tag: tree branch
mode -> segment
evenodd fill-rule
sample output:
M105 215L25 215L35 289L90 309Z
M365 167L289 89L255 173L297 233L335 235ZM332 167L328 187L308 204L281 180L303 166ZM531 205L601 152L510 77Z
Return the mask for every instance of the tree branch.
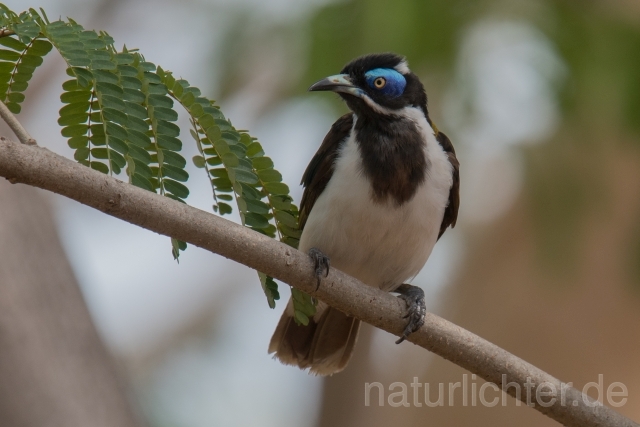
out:
M19 182L45 189L65 196L115 217L158 233L182 240L223 256L270 275L318 298L346 313L400 337L404 326L405 303L385 292L368 286L333 268L317 290L312 264L307 255L279 242L240 225L148 191L143 190L83 166L43 148L19 144L0 138L0 175L14 183ZM427 313L425 324L421 329L410 336L408 340L453 362L486 380L499 385L514 382L520 385L520 399L527 403L527 384L534 389L545 383L552 384L559 393L555 402L547 407L535 404L534 408L567 426L639 426L632 421L606 406L594 405L594 400L539 369L480 337L433 314ZM512 385L506 392L515 397L516 391ZM560 390L564 390L564 399L560 399Z
M35 140L30 135L22 125L8 108L1 100L0 103L0 116L7 124L12 130L18 138L21 143L28 145L37 145Z

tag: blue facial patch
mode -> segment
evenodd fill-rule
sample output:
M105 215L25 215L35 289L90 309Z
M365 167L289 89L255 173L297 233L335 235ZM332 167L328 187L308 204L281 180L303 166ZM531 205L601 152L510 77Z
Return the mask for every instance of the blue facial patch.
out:
M394 98L402 95L406 85L406 79L402 74L394 69L378 68L369 71L365 73L365 78L369 87L389 97ZM379 77L386 79L386 84L381 88L377 88L375 84L376 79L381 78Z

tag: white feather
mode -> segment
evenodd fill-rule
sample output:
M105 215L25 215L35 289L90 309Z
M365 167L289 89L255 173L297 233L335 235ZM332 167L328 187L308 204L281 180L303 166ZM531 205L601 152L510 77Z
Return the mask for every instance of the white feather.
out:
M436 242L452 183L452 167L445 153L435 137L433 130L420 109L409 107L393 113L413 120L426 141L425 150L429 166L427 177L412 199L399 207L392 201L382 204L372 201L370 184L364 173L359 149L354 137L355 127L339 153L332 178L313 206L301 237L299 249L306 252L314 246L330 257L331 265L357 278L367 284L387 290L391 290L415 276L425 264Z
M404 60L394 67L396 71L400 72L402 74L407 74L411 72L408 66L408 64L406 60Z

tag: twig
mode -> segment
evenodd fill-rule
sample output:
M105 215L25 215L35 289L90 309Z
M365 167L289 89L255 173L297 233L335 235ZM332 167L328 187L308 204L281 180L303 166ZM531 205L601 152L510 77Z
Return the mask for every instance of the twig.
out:
M0 100L0 116L7 124L18 138L21 143L28 145L37 145L36 141L30 135L22 125L4 103Z
M65 196L115 217L158 233L170 236L224 256L276 278L316 297L346 313L398 336L402 334L405 323L403 302L385 292L366 285L333 268L317 291L312 264L308 256L282 243L240 225L173 200L133 186L74 162L40 147L31 147L0 139L0 175L10 180L42 188ZM543 390L551 384L557 390L564 390L563 398L558 397L550 406L535 404L534 408L564 425L580 427L618 427L639 425L608 407L594 404L594 400L523 360L472 333L429 312L423 327L407 339L412 342L443 357L499 386L511 384L505 392L529 404L526 392L517 393L512 383L518 383L521 390Z
M1 28L0 31L0 38L15 34L16 33L12 30L5 28Z

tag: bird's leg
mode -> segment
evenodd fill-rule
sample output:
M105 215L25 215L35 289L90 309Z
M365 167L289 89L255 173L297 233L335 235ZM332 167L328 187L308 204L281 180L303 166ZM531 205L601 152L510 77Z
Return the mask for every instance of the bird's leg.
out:
M329 273L330 263L330 259L323 253L319 249L315 248L311 248L308 253L314 263L315 268L314 273L317 279L317 285L316 290L318 290L320 286L321 280L323 273L326 278Z
M406 284L402 284L392 292L400 293L398 297L406 302L407 306L407 314L402 318L407 318L409 319L408 323L403 332L402 337L397 340L395 344L399 344L402 342L412 333L419 329L424 324L426 312L425 295L423 290L419 287Z

